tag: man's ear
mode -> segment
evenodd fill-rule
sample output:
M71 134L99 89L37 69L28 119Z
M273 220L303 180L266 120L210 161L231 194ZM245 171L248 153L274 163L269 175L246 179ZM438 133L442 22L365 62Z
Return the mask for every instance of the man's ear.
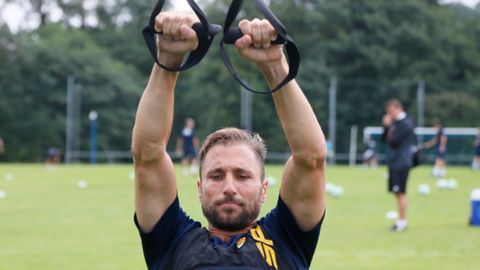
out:
M200 178L198 180L197 178L197 183L198 197L201 203L202 195L202 182Z
M262 203L266 201L267 197L267 192L269 185L269 181L266 179L264 179L262 183L261 196L261 201Z

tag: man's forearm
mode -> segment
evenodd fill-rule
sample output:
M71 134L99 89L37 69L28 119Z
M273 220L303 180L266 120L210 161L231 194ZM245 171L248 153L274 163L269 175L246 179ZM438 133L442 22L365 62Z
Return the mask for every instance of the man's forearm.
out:
M178 73L169 72L155 65L153 69L148 83L140 101L136 116L135 125L133 131L133 138L132 149L137 162L143 161L147 162L153 159L159 158L159 154L165 152L167 143L171 132L173 118L174 98L174 90Z
M294 79L281 89L273 94L274 101L278 116L284 131L292 152L294 160L301 161L303 165L312 166L323 165L318 163L323 163L326 156L326 147L324 135L318 122L311 106L297 83ZM284 79L288 72L288 66L284 58L282 64L260 67L270 87L274 87Z

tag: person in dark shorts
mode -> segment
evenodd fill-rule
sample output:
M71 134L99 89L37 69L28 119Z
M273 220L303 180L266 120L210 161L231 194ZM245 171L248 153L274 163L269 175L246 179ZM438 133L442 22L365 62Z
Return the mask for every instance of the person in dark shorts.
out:
M480 170L480 129L479 127L478 132L475 141L474 146L475 144L475 155L472 164L472 168L475 172L476 171Z
M199 153L199 177L197 181L198 195L202 211L208 223L207 228L203 228L182 210L177 188L177 182L174 167L166 148L172 127L175 85L179 74L162 69L155 64L139 104L132 136L132 150L135 168L135 211L134 220L140 234L144 255L148 269L181 270L185 269L206 270L220 269L239 270L259 270L308 269L313 258L325 212L325 190L326 144L323 132L308 101L296 81L292 80L272 95L279 119L292 153L285 165L276 206L265 216L258 219L261 205L266 199L269 183L265 176L264 166L266 147L258 134L235 128L223 128L209 135L204 142ZM277 33L267 20L241 20L239 26L243 35L235 44L239 54L258 68L269 85L273 87L281 82L288 73L288 64L281 45L272 45L270 40L275 40ZM182 63L184 55L197 47L198 41L192 25L199 20L194 16L181 13L163 12L155 18L155 31L162 33L157 39L159 61L168 66L177 66Z
M432 171L432 176L436 178L445 177L447 173L446 166L446 161L445 157L447 148L447 143L448 139L446 135L443 127L438 119L434 119L433 124L434 129L435 128L436 132L435 136L431 140L426 142L423 144L424 148L430 148L435 146L435 162L434 167Z
M394 193L397 202L399 217L395 224L391 228L392 231L400 232L405 230L407 226L407 200L406 191L410 168L412 167L412 150L415 145L415 138L413 122L404 110L402 105L398 99L390 99L385 104L385 109L386 113L383 118L384 133L383 138L388 147L387 159L387 163L389 171L388 184L388 188L389 192Z
M182 174L185 175L191 174L194 175L198 172L197 163L197 150L199 147L199 142L198 138L195 133L195 121L191 118L185 119L185 124L177 140L176 152L181 153L182 157L181 163L182 167Z

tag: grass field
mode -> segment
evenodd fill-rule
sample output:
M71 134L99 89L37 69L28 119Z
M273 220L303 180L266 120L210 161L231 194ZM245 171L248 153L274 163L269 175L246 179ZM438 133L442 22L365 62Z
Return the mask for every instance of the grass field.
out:
M41 165L22 165L2 164L0 168L0 190L5 191L7 196L0 198L0 270L109 269L146 269L138 235L133 223L133 182L129 177L133 166L84 165L61 166L53 170L47 170ZM405 233L392 233L387 230L392 222L384 217L388 210L395 210L393 197L385 192L385 169L372 170L352 169L345 167L329 167L327 174L328 181L342 185L346 192L340 200L329 197L327 215L311 269L480 269L480 229L467 226L470 210L469 193L474 188L480 188L480 173L473 173L467 167L449 168L449 176L457 179L459 186L456 191L440 191L435 188L435 181L429 177L430 167L414 169L408 189L410 201L409 228ZM204 222L197 200L195 178L179 177L179 193L182 206L191 216ZM278 184L269 190L269 199L263 208L263 214L274 206L278 192ZM419 196L416 191L420 183L430 184L433 192L427 197ZM282 166L268 166L266 173L279 179ZM77 186L80 180L86 181L87 187L82 189Z

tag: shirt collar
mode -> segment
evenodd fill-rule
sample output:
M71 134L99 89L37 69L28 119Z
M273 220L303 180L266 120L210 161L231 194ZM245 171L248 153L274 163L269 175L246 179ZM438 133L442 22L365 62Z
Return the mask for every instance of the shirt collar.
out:
M395 120L399 121L405 119L407 116L406 112L402 112L398 114Z

